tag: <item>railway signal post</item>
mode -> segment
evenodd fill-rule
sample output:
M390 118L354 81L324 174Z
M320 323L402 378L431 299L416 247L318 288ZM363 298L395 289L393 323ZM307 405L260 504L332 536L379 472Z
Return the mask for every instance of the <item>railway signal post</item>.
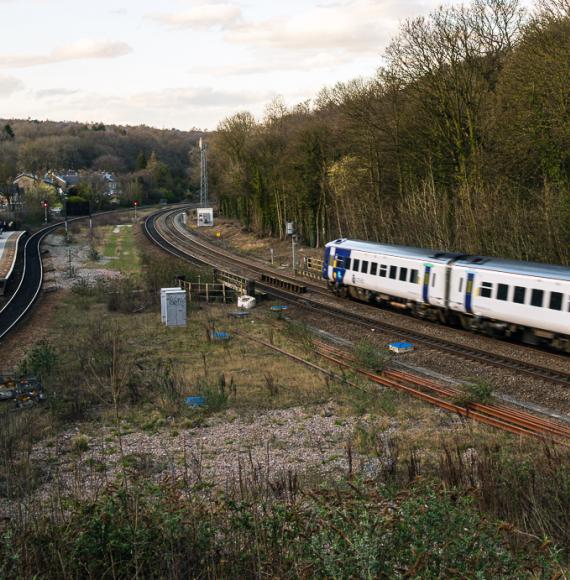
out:
M48 222L48 209L49 205L47 200L43 200L42 202L42 206L44 209L44 223L47 224Z
M286 222L286 234L291 236L292 248L292 269L294 273L296 269L296 256L295 252L297 239L297 236L295 232L294 222Z

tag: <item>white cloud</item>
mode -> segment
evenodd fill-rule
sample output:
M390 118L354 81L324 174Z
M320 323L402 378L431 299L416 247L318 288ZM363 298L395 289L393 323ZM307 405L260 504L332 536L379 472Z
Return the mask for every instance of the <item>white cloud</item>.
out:
M66 88L54 87L55 88L43 89L35 91L34 95L39 98L49 98L64 97L72 95L78 92L76 89L70 89Z
M376 0L348 0L326 5L320 5L287 18L275 18L262 21L241 22L226 32L225 38L230 42L269 48L299 51L324 50L355 53L378 53L386 44L397 29L399 19L415 12L424 12L421 0L403 3L395 0L382 1Z
M137 106L170 108L176 110L188 106L196 106L210 108L222 107L245 106L253 103L264 102L271 96L267 91L255 92L224 90L215 89L210 87L195 87L189 88L183 87L181 88L171 88L158 91L152 91L141 93L131 96L128 100L130 104Z
M47 54L0 54L0 68L20 68L57 63L74 60L95 59L106 59L115 58L126 55L132 51L131 47L126 43L118 41L100 41L87 39L81 41L56 48Z
M194 6L188 11L173 13L156 13L147 15L147 17L161 24L171 28L186 29L209 29L217 27L226 28L236 25L241 19L241 10L237 5L227 3L213 4L209 3L204 5Z
M262 110L264 105L275 97L275 93L270 91L229 90L206 87L175 87L126 95L116 94L103 94L96 92L81 92L61 98L44 101L36 100L37 109L28 113L38 118L48 117L82 121L102 121L106 123L121 123L137 125L143 122L159 127L168 127L189 128L197 126L214 128L220 119L235 112L246 109Z
M0 75L0 97L5 97L10 95L23 89L24 85L21 80L14 77L8 76Z
M353 55L321 51L303 55L299 59L299 54L282 51L276 54L272 53L271 55L255 54L256 58L250 61L232 64L226 64L219 66L203 66L195 67L189 70L189 74L205 74L215 77L258 75L272 73L298 72L320 70L333 70L341 65L351 62Z

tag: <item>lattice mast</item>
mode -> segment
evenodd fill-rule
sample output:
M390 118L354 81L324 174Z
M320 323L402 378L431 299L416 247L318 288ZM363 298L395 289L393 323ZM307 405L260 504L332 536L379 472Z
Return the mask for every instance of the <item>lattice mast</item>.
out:
M200 206L204 208L208 206L208 180L207 157L207 144L200 137L199 144L200 151L201 169L200 198Z

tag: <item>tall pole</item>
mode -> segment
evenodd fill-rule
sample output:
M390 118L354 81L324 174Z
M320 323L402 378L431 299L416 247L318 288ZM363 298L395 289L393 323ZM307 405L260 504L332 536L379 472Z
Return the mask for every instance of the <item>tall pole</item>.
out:
M207 207L208 201L208 186L207 163L207 144L200 138L199 142L200 154L200 168L201 172L200 191L200 207Z
M66 241L69 242L69 238L68 219L68 212L67 201L67 197L65 197L64 200L65 223L65 229Z
M295 273L296 265L295 244L296 246L296 236L294 233L291 237L292 241L292 265L293 273Z

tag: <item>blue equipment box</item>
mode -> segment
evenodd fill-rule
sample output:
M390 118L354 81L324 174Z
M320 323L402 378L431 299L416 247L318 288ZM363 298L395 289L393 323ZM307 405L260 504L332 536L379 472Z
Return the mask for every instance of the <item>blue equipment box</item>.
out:
M388 345L389 350L398 354L409 352L414 350L414 345L409 342L393 342Z

